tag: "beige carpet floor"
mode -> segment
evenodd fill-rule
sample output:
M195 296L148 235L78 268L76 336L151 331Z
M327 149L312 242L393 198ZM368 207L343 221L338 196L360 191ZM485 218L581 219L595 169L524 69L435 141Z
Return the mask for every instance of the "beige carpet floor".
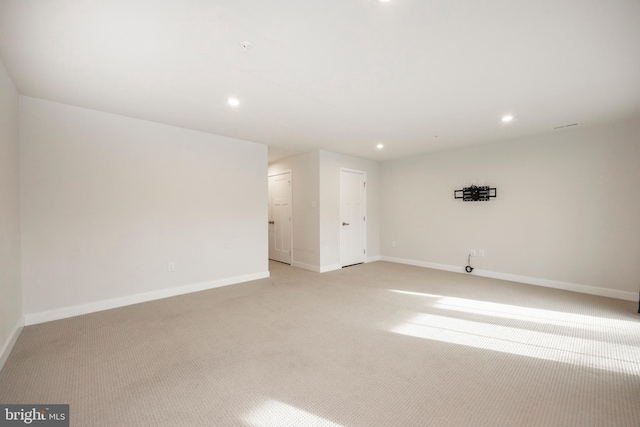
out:
M272 262L272 278L26 327L22 332L0 375L0 403L69 403L72 426L270 426L389 427L396 426L551 427L640 427L640 321L636 303L377 261L321 275Z

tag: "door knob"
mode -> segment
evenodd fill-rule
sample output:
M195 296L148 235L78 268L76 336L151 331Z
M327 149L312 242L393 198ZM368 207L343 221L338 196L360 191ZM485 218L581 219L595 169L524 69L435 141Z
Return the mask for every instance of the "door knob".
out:
M350 223L342 222L343 227L344 226L348 226L349 224Z

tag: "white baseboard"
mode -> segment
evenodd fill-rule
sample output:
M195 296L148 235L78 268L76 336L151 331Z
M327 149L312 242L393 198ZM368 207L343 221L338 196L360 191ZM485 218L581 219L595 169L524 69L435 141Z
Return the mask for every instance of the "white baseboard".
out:
M334 264L332 265L324 266L320 268L320 272L323 273L338 270L339 270L343 267L339 264Z
M570 291L587 294L631 301L637 301L638 295L634 292L623 291L567 282L538 278L484 270L474 269L472 275L522 283L539 286ZM465 272L464 267L433 263L406 259L382 256L380 260L390 262L410 265L454 272L468 274L470 274Z
M631 301L637 301L638 297L637 293L631 292L597 287L588 285L545 279L535 278L524 276L480 270L474 269L474 273L480 276L510 281L563 290L612 298Z
M295 261L292 261L291 266L315 272L320 273L320 267Z
M382 257L380 256L371 256L373 257L368 257L365 262L366 263L374 262L379 261L380 261Z
M270 272L264 272L227 278L206 282L149 292L118 298L100 301L81 305L62 308L44 312L28 314L25 315L24 324L31 325L106 310L139 303L191 293L265 278L270 277Z
M21 317L15 327L12 334L4 344L0 352L0 371L1 371L13 348L24 326L25 321L24 317Z
M429 262L414 260L391 257L385 256L381 256L381 261L385 261L390 262L415 266L455 272L464 272L464 267L433 263Z
M323 273L338 270L339 270L343 267L339 264L334 264L320 267L302 263L293 261L291 266L319 273ZM379 261L381 257L371 257L366 260L366 262L370 262Z

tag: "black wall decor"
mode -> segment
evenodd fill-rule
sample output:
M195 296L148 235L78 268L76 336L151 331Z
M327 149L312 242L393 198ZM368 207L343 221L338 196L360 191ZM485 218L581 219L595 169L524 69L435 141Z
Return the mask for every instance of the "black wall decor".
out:
M497 196L497 188L491 188L488 186L477 186L473 185L469 187L465 187L461 190L454 190L454 199L463 199L464 202L471 201L489 201L489 199Z

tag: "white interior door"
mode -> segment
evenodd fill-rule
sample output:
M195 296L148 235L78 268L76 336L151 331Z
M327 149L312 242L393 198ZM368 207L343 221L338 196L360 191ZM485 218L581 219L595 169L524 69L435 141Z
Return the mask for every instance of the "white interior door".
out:
M361 171L357 171L345 169L341 169L340 174L340 197L341 201L340 210L340 216L341 220L340 229L340 260L342 267L365 262L366 258L366 173Z
M284 263L291 264L292 227L291 214L291 171L285 173L271 176L270 175L268 180L269 202L269 258Z

